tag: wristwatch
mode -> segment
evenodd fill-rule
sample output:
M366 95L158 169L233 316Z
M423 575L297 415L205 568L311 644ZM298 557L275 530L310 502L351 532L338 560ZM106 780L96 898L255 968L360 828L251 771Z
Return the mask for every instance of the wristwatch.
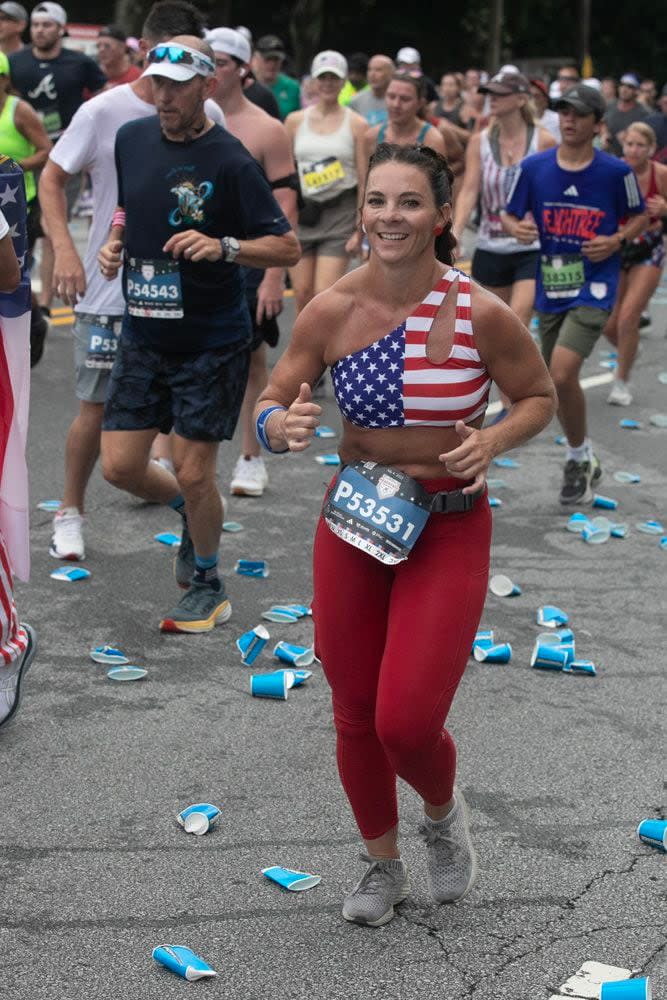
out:
M222 253L222 261L230 263L234 262L240 251L240 245L238 240L234 237L224 237L220 240Z

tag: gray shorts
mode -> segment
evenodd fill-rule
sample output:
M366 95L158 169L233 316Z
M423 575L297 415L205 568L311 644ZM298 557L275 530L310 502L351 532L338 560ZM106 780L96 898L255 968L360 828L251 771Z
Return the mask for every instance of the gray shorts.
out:
M105 403L109 380L115 357L122 324L122 316L107 317L81 313L76 315L73 331L76 387L76 395L79 400L94 403Z
M298 235L303 255L312 254L334 257L346 257L345 245L355 231L358 223L357 202L357 189L354 188L340 197L331 207L327 207L325 202L320 218L314 226L298 225Z
M563 346L575 352L585 359L590 355L609 317L609 311L589 306L580 306L567 311L556 313L537 312L542 354L545 362L549 367L554 346Z

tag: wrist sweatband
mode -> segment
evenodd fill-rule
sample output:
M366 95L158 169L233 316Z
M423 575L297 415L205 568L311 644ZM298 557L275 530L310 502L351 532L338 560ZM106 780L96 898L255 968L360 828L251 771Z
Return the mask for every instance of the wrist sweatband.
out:
M126 224L126 214L124 210L119 209L114 212L112 217L111 226L120 226L125 228Z
M274 453L283 453L289 450L288 446L282 449L273 449L270 445L266 431L266 426L268 419L273 412L278 411L282 411L286 412L286 407L278 405L274 405L267 408L260 413L256 421L256 437L260 444L268 451Z

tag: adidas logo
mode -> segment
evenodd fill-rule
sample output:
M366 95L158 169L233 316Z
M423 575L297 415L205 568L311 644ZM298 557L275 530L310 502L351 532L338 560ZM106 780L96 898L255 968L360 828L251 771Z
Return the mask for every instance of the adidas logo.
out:
M578 191L575 185L571 185L562 193L567 196L578 196Z

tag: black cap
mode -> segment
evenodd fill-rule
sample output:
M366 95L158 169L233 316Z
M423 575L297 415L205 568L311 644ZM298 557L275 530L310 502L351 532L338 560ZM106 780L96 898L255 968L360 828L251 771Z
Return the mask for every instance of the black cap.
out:
M265 57L277 56L284 57L286 53L284 45L280 38L274 35L265 35L258 39L255 45L255 50Z
M481 84L478 88L478 93L500 96L507 96L511 94L525 94L529 95L531 93L529 80L521 73L504 72L496 74L487 84Z
M554 110L559 110L570 107L577 113L582 115L593 114L599 122L606 110L606 103L600 92L596 88L583 84L576 84L554 101Z
M111 24L101 28L98 34L98 37L109 37L119 41L125 43L127 39L127 35L119 25Z

